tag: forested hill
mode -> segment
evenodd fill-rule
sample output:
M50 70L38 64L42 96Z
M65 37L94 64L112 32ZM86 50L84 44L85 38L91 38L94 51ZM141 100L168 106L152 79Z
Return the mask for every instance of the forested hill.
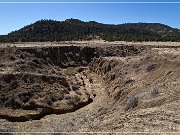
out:
M129 23L117 25L103 24L94 21L84 22L77 19L68 19L64 21L45 20L41 20L17 30L12 32L7 35L0 36L0 42L34 42L57 41L62 41L79 40L83 40L102 39L108 41L122 40L125 41L180 41L180 31L179 29L175 29L163 24L157 23Z

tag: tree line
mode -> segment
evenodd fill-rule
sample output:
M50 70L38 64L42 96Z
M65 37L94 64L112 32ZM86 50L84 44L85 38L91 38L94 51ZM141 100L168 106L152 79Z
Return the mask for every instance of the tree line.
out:
M166 25L158 23L129 23L117 25L104 24L93 21L86 22L76 19L68 19L64 21L46 20L41 20L17 30L12 32L7 35L0 36L0 42L35 42L58 41L64 41L79 40L83 40L102 39L108 41L119 41L117 40L124 41L180 41L180 30L178 29L172 28Z

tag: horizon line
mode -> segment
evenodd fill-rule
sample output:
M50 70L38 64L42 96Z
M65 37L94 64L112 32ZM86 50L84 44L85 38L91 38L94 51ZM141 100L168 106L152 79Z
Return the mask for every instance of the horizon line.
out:
M39 1L35 2L28 1L26 2L19 2L21 1L13 2L7 2L3 1L5 2L0 2L0 4L180 4L180 2L149 2L151 1L147 2L124 2L126 1L122 2L112 2L114 1L110 2L91 2L93 1L85 2L77 2L79 1L75 2L64 2L66 1L62 2L54 2L56 1L48 2L39 2L41 1L37 2Z

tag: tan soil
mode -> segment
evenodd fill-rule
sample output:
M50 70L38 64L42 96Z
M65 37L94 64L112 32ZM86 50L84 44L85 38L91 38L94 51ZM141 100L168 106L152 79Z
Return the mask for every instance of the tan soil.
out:
M137 133L146 134L179 134L180 130L180 62L179 43L131 43L140 46L140 49L128 48L116 48L115 44L122 44L119 42L113 42L114 46L108 43L108 47L100 47L104 49L91 51L87 48L86 53L82 52L82 57L89 52L89 56L95 57L91 53L95 51L98 56L97 58L90 59L92 58L83 59L86 61L82 67L79 66L84 62L77 62L80 60L72 60L76 53L68 55L67 62L66 64L72 64L76 67L67 67L63 68L56 65L50 64L48 65L42 64L40 69L32 72L29 67L25 72L20 71L21 74L27 73L30 75L35 74L34 78L39 81L40 86L41 85L49 88L56 87L48 82L44 83L40 76L45 75L51 77L56 76L65 78L70 87L72 95L75 94L71 87L76 85L77 82L81 87L77 87L77 91L85 94L80 94L80 104L85 100L92 99L92 101L83 106L80 107L75 110L64 113L52 114L54 113L48 114L38 120L27 120L23 122L11 122L5 119L0 119L0 128L2 131L27 132L46 132L45 134L51 134L55 132L70 134L82 134L95 133L100 134L104 133L113 134L117 133L122 134L139 134ZM9 55L1 55L0 62L6 66L1 68L1 75L11 72L15 73L17 79L22 80L15 71L15 63L19 60L15 52L16 61L9 60ZM0 111L0 114L19 116L26 116L23 114L40 113L36 110L29 110L18 108L20 109L3 106ZM72 46L88 46L88 44L94 44L90 47L99 47L100 44L104 46L106 44L101 41L81 42L81 43L75 41L70 43L66 42L71 49ZM28 44L27 46L22 44L16 47L24 49L26 47L31 48L39 46L44 43L32 43L34 46ZM38 55L26 55L30 63ZM47 50L50 43L45 43L45 47L39 47L41 48L47 48ZM62 107L64 103L58 101L58 105ZM53 57L50 59L55 64L57 64ZM41 49L40 53L46 51L45 49ZM58 82L57 88L63 82ZM15 88L15 89L18 94L19 87ZM67 51L72 53L74 49ZM65 44L59 43L61 47ZM1 83L5 83L4 82L1 77ZM63 85L62 90L67 86ZM60 64L62 60L58 60ZM5 48L12 48L10 47L2 47ZM53 90L52 93L57 93ZM131 42L127 44L130 46ZM44 90L45 96L47 94ZM59 56L64 58L63 55ZM48 106L54 108L54 106Z

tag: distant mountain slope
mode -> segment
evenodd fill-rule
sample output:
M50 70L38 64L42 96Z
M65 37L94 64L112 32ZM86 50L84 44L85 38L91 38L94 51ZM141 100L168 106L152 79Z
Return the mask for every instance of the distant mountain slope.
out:
M130 41L180 41L180 30L169 27L169 26L158 23L131 23L116 25L102 24L94 21L86 22L81 21L77 19L68 19L64 21L45 20L41 20L17 30L12 32L7 35L0 36L0 42L16 42L20 41L23 42L54 41L77 40L103 39L109 41L119 40Z

